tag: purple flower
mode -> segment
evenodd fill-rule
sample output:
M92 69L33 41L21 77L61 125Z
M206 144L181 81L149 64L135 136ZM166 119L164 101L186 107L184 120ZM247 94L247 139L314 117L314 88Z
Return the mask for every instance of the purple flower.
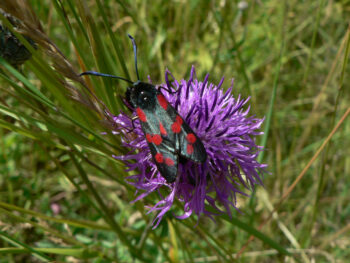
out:
M138 196L134 201L140 200L154 191L158 193L160 200L153 206L149 208L149 212L158 211L153 227L157 227L165 213L169 211L176 197L183 205L183 214L176 217L181 219L188 218L193 212L199 216L203 214L211 216L210 212L205 209L205 204L212 206L220 213L227 212L230 216L230 207L236 208L236 194L247 195L243 192L244 188L251 190L257 184L262 184L260 176L264 173L265 164L261 164L256 161L259 152L263 150L261 146L256 145L255 136L263 134L259 130L264 120L248 115L250 107L243 108L249 99L234 98L231 94L233 87L233 80L229 89L225 93L221 88L224 77L217 86L208 82L208 74L202 83L197 80L194 67L191 68L190 80L173 81L172 84L177 92L172 94L163 93L167 100L178 112L202 141L207 153L207 159L205 163L199 165L189 160L183 163L179 163L178 172L179 180L169 184L159 173L150 153L146 140L138 120L134 122L134 130L131 119L127 114L123 113L113 117L114 126L119 128L115 132L121 135L123 145L131 150L125 156L113 156L117 159L124 161L129 171L136 171L136 174L127 177L127 182L136 187ZM169 86L168 75L172 74L166 70L166 81ZM166 84L160 85L166 87Z

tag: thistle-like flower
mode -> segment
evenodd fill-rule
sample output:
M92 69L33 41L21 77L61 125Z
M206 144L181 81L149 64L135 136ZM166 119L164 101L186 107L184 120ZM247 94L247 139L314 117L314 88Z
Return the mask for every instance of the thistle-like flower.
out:
M189 80L174 81L171 83L177 92L171 94L163 91L163 95L182 117L197 135L203 143L207 153L206 163L198 164L188 160L180 161L178 169L178 180L168 184L158 171L150 153L145 136L137 119L133 124L130 116L122 112L117 116L113 116L114 127L119 127L114 131L122 136L123 145L131 150L125 156L113 156L117 159L124 161L129 171L136 171L136 173L127 177L127 182L136 187L138 195L134 202L154 192L158 193L160 200L148 212L158 211L153 227L157 227L165 213L169 211L176 198L183 204L183 214L176 217L181 219L188 218L193 212L199 216L203 214L208 215L212 214L204 208L206 204L213 207L220 213L226 212L230 215L231 206L236 208L236 194L246 195L244 188L251 190L257 184L262 184L261 177L264 172L265 164L261 164L256 161L259 152L263 150L261 146L256 145L255 136L263 134L259 129L264 120L248 115L250 107L244 108L249 99L234 98L231 94L233 87L233 80L230 87L224 92L221 88L224 77L217 86L208 82L208 74L202 83L197 80L194 67L192 67ZM166 88L170 84L165 74L167 84L160 85ZM164 191L159 191L163 187Z

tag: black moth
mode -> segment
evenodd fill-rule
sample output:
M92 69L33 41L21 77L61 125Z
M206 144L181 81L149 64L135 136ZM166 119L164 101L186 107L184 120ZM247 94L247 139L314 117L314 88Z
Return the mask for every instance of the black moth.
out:
M165 178L168 183L174 182L177 177L179 158L185 158L193 161L197 163L205 163L207 156L206 151L201 141L189 126L177 112L168 102L160 90L162 88L172 93L169 87L167 88L161 87L157 89L154 85L140 81L137 66L137 48L134 39L129 35L133 45L135 60L135 65L138 81L134 82L117 76L91 71L85 72L79 75L91 75L118 78L133 84L126 89L125 100L129 107L136 112L149 147L154 161L161 175Z
M10 30L10 29L5 26L0 24L0 57L4 58L8 63L17 68L21 65L27 60L31 58L32 54L30 52ZM5 12L0 9L0 13L9 20L13 27L19 29L20 21L9 14ZM23 35L23 36L29 43L35 49L37 49L37 45L30 37Z

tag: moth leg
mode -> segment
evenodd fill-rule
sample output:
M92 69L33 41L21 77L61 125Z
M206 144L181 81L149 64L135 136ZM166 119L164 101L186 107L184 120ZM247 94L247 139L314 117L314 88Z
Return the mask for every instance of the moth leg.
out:
M178 90L173 91L170 87L170 89L168 88L167 88L160 86L159 88L158 86L158 91L162 91L160 90L162 89L166 91L170 94L174 94L178 92Z
M134 131L136 127L135 126L134 121L138 119L138 116L133 116L135 117L130 118L132 122L132 129L131 129L126 133L130 133Z
M174 78L171 73L170 73L168 69L167 69L165 73L165 81L167 86L166 88L161 86L158 87L158 91L162 91L160 90L162 89L166 91L170 94L173 94L178 92L177 90L173 91L170 84L168 76L170 74L172 76L173 80Z
M130 129L127 127L123 126L122 128L126 130L127 130L127 132L128 134L132 132L136 129L134 122L137 118L138 120L138 116L130 117L129 116L127 117L131 120L132 124L132 129Z
M130 104L129 104L125 98L120 95L117 96L123 101L123 102L130 111L133 112L134 110Z

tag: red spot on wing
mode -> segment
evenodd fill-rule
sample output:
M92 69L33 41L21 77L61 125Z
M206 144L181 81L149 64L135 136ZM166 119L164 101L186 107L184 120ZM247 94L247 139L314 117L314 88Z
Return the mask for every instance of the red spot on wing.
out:
M183 122L183 120L178 114L176 117L176 122L180 124L181 126Z
M188 144L187 146L187 150L186 148L188 154L192 154L194 150L193 145L192 144Z
M188 142L192 144L196 141L196 137L193 133L189 133L186 138Z
M164 110L167 110L168 104L168 102L162 94L158 94L160 95L157 95L157 98L159 103Z
M153 143L157 145L160 145L162 142L162 137L158 134L154 134L152 140L153 138Z
M183 122L183 119L178 115L177 114L175 122L172 124L171 128L174 133L179 133L181 130L181 126Z
M181 130L181 124L180 124L176 122L174 122L171 127L172 131L175 133L179 133Z
M167 133L162 123L160 121L159 126L160 124L160 130L161 134L166 136L167 134Z
M136 110L136 112L139 118L142 122L146 122L147 120L146 115L142 109L138 107Z
M146 139L148 142L152 142L153 139L151 134L146 134Z
M162 137L158 134L153 134L155 135L149 134L147 132L146 136L146 140L151 143L154 143L156 145L160 145L162 142Z
M155 158L156 162L161 163L163 163L164 159L162 154L161 153L157 153L155 156Z
M166 158L165 161L166 165L171 166L175 165L174 164L174 161L170 158Z

